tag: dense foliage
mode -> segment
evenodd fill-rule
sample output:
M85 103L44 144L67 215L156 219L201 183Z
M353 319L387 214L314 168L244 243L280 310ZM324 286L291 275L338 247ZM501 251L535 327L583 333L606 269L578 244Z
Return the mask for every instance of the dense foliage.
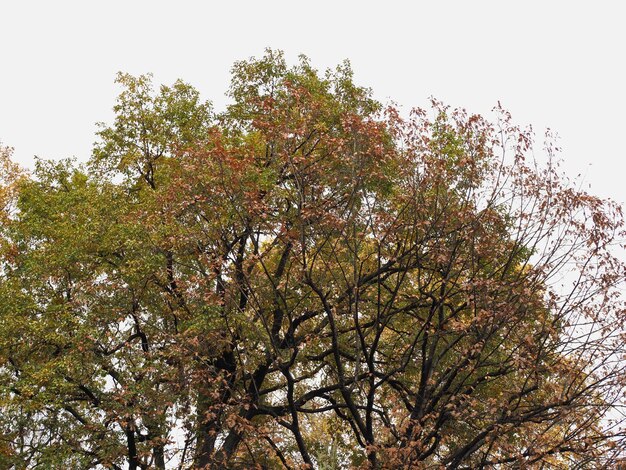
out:
M150 77L117 76L123 90L116 103L114 123L102 126L89 163L39 161L32 175L18 170L3 149L0 174L0 297L0 467L7 468L593 468L614 466L624 449L620 408L624 390L623 339L624 304L618 293L626 271L613 252L623 235L621 207L583 192L559 175L553 142L548 134L539 165L533 157L534 133L515 126L506 112L496 107L494 123L434 101L430 110L414 109L408 117L375 101L368 90L354 85L348 64L321 75L305 59L289 68L280 53L269 51L263 58L235 63L228 110L217 115L192 87L182 82L153 91Z

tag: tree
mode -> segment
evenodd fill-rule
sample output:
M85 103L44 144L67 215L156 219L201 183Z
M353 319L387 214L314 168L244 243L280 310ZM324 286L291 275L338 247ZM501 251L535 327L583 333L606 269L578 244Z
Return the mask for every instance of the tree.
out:
M618 461L625 447L619 409L624 389L623 347L624 305L619 293L626 271L613 252L624 236L621 207L578 190L559 174L553 140L547 135L544 167L532 160L533 132L515 126L507 112L497 107L495 123L433 101L431 111L416 109L407 118L373 100L370 91L354 84L348 63L321 75L304 59L289 68L280 53L269 51L263 58L235 63L229 95L233 104L216 116L193 88L181 82L153 93L149 77L118 76L124 89L118 100L114 125L103 128L89 164L40 162L32 176L10 179L2 231L0 358L3 458L15 467L140 468L479 468L483 467L578 468L609 467Z

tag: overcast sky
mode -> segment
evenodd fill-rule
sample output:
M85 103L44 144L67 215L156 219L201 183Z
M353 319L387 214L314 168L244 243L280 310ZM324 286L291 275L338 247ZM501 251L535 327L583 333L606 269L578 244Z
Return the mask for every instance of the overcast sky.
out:
M34 155L46 158L76 157L82 161L89 157L97 121L110 121L117 88L113 82L116 72L154 73L156 83L170 83L179 77L195 86L220 109L224 107L230 67L234 61L262 54L265 47L283 49L291 62L304 52L318 68L332 67L347 57L351 61L357 83L371 87L379 100L393 100L404 107L425 106L431 95L451 105L486 114L500 100L520 124L531 123L538 132L547 126L559 132L567 171L574 176L581 172L593 193L626 202L625 164L626 94L626 30L621 2L529 1L316 1L116 1L0 1L0 141L15 148L14 158L26 165L32 165Z

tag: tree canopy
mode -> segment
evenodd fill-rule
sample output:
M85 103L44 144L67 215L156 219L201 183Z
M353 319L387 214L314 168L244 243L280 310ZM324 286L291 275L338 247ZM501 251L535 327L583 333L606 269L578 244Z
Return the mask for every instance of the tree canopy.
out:
M117 75L121 89L113 123L102 124L89 162L39 160L32 173L17 168L3 147L0 165L0 468L373 468L608 468L618 463L625 449L621 410L624 392L624 301L620 295L626 271L615 251L623 248L624 231L621 206L586 193L559 172L556 142L549 132L538 145L532 129L518 127L499 105L492 120L432 100L430 109L413 109L408 115L374 100L370 90L356 85L348 62L321 74L304 57L290 67L280 52L268 51L265 56L235 63L226 111L217 114L192 86L181 81L154 90L150 76Z

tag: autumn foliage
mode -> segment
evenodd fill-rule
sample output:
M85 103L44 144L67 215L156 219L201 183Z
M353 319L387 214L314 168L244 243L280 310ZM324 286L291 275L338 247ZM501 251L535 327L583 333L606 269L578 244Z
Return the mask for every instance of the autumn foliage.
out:
M0 164L0 263L0 467L5 468L612 468L623 457L624 303L620 295L626 270L616 255L625 234L620 206L585 193L559 173L557 148L549 133L538 145L533 131L516 126L498 105L491 121L433 101L430 109L404 113L374 101L369 90L355 85L348 64L321 75L304 59L289 68L280 53L268 51L264 57L234 64L228 110L216 114L192 87L182 82L153 91L149 76L118 75L123 90L116 102L114 123L102 126L89 163L40 161L30 176L16 169L3 149Z

